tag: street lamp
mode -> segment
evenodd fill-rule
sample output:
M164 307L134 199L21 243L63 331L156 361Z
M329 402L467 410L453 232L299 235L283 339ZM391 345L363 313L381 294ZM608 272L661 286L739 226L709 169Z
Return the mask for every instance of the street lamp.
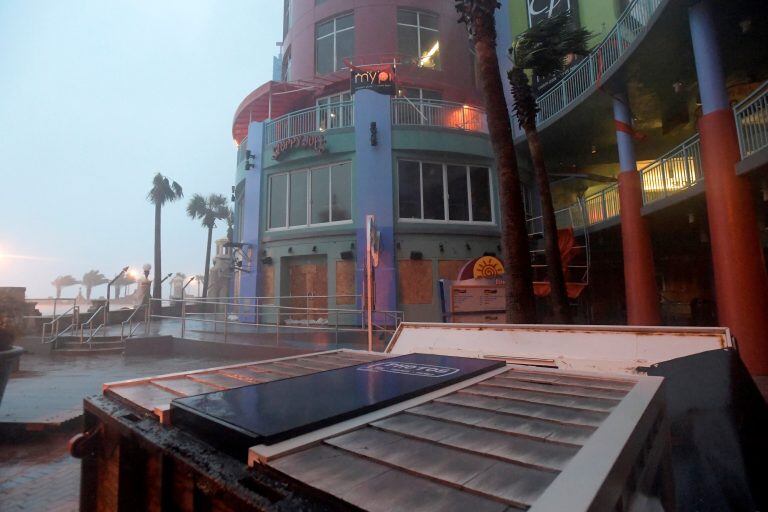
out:
M108 283L107 288L106 301L105 305L104 320L104 324L106 328L108 320L108 315L110 307L110 289L113 284L119 279L129 270L129 266L126 266Z

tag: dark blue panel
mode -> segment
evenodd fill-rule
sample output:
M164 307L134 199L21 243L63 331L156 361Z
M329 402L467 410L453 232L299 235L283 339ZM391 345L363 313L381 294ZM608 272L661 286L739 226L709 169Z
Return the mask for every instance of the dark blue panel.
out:
M191 431L211 444L236 452L257 444L270 444L418 396L503 366L504 362L487 360L424 354L412 354L403 356L281 380L173 400L171 407L171 420L174 425ZM232 453L241 458L244 453Z

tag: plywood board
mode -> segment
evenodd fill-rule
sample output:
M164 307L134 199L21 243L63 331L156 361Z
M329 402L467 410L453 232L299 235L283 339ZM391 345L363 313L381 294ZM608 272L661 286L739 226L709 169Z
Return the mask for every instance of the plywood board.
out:
M432 260L398 260L398 285L400 297L400 303L405 305L426 304L432 304L433 300L434 285L433 272L433 264Z
M355 261L351 260L338 260L336 263L336 305L351 305L355 303Z
M438 279L457 280L461 268L466 264L468 260L438 260Z
M275 297L275 276L274 265L261 265L262 284L262 288L261 295L265 297Z

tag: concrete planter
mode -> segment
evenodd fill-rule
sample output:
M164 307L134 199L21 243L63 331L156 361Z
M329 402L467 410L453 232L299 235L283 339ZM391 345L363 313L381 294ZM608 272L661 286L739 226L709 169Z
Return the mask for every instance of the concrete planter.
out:
M0 351L0 404L2 403L2 399L8 379L12 371L14 371L23 351L22 347L15 347L13 346L7 350Z

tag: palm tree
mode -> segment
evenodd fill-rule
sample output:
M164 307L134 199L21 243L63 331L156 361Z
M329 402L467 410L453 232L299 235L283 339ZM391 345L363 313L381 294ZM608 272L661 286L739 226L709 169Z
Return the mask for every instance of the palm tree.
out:
M202 226L208 229L204 278L202 297L206 299L208 290L210 269L210 255L212 243L212 233L216 225L216 220L226 220L230 215L230 211L227 205L227 201L226 197L220 194L211 194L206 198L198 194L194 194L187 205L187 213L190 218L195 219L201 219Z
M477 57L481 89L485 102L489 132L499 175L501 222L501 241L507 274L505 296L508 323L534 323L536 318L532 281L532 273L521 188L509 117L495 49L497 37L494 16L498 4L497 0L455 0L455 7L460 16L459 22L465 23Z
M92 288L109 282L108 278L98 270L90 270L83 275L82 279L82 283L86 289L86 300L90 301L91 296Z
M566 59L570 56L587 54L587 42L590 37L589 32L572 23L570 13L565 13L548 19L529 29L516 38L511 49L514 67L508 74L514 100L514 107L520 127L525 131L538 186L542 210L542 218L548 279L550 283L553 311L556 321L569 324L571 318L558 240L557 225L542 147L536 125L536 118L538 107L526 71L530 71L534 76L546 77L565 69Z
M147 196L148 201L155 206L154 257L154 263L153 298L158 299L162 299L161 280L161 212L162 208L166 203L173 202L183 197L182 187L175 181L171 182L169 179L158 172L153 178L152 187Z
M59 276L53 281L51 283L56 289L56 299L60 298L61 294L63 288L79 284L79 281L69 274L64 276Z

